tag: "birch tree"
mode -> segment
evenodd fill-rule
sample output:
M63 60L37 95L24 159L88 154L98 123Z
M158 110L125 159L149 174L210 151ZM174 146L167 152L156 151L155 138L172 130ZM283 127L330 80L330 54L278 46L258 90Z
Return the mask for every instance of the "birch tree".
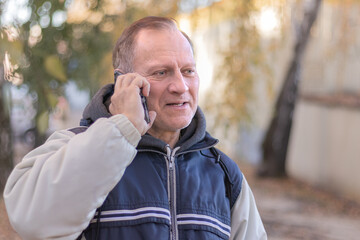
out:
M281 90L276 102L275 109L273 116L262 145L263 157L263 163L258 172L260 176L282 176L286 175L286 158L291 130L293 121L293 113L294 113L298 96L298 85L300 84L301 78L302 61L310 35L311 29L317 17L322 0L312 0L310 1L304 1L304 8L303 16L300 22L294 22L295 36L295 41L292 58L289 64Z

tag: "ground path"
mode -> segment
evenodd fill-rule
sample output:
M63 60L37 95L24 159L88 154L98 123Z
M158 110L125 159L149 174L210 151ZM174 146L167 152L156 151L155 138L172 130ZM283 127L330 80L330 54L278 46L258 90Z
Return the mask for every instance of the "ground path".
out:
M258 179L255 174L255 169L246 164L239 164L253 190L257 203L262 218L270 240L290 240L294 239L319 240L360 240L360 204L320 189L317 189L306 184L289 178L281 179Z

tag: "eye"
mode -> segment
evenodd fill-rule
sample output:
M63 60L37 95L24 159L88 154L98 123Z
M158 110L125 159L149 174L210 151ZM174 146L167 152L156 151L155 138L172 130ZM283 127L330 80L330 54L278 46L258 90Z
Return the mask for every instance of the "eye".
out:
M164 76L166 74L166 70L160 70L162 71L158 71L153 74L156 76Z
M182 72L186 75L189 76L191 76L195 74L195 69L186 69Z

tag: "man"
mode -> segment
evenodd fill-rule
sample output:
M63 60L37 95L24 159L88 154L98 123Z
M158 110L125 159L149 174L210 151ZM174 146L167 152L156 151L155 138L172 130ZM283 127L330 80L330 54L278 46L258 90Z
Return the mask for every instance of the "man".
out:
M55 132L45 144L29 153L13 171L7 183L4 196L11 223L17 232L25 239L194 239L266 239L266 235L249 186L235 163L214 147L217 141L206 132L205 119L197 105L199 81L194 60L191 42L185 34L179 31L173 20L159 17L148 17L137 21L124 31L117 43L113 55L113 66L121 74L114 85L107 85L96 94L84 111L82 122L83 127ZM140 92L147 98L150 120L148 124L144 119L144 109L141 102Z

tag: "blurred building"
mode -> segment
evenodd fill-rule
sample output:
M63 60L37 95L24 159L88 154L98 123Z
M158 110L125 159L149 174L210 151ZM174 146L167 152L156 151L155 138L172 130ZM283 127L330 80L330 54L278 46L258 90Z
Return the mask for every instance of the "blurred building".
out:
M351 198L360 199L360 173L360 73L360 1L349 1L345 2L339 1L324 1L315 27L312 32L312 38L309 43L303 68L303 73L301 85L301 97L295 113L295 118L288 155L288 170L291 175L317 186L321 186Z

